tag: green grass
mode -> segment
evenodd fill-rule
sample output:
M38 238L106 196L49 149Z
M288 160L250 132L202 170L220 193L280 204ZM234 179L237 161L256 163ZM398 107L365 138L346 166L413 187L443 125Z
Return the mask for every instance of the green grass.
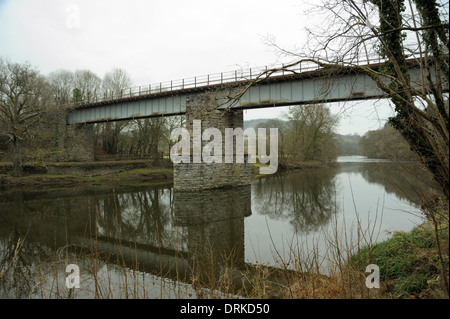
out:
M173 174L173 170L172 169L162 168L138 168L136 169L132 169L116 173L109 174L96 176L93 177L94 180L99 180L113 178L128 178L139 177L152 176L162 174L162 175L167 174Z
M114 183L141 184L151 182L172 180L173 176L173 170L168 168L157 168L137 168L115 173L93 176L82 176L66 174L64 175L40 174L36 174L20 177L12 177L8 175L4 175L0 176L0 186L4 185L9 187L14 186L53 185L71 185L81 183L101 184L104 183Z
M380 281L385 284L387 296L394 298L404 298L412 296L423 296L424 293L433 294L436 298L436 287L438 289L442 266L439 257L434 230L429 222L427 222L416 227L410 232L398 232L394 233L393 237L383 242L376 244L370 248L364 247L360 253L360 265L376 264L380 269ZM439 232L445 263L448 270L448 244L449 236L448 227ZM358 263L358 256L354 255L350 262L355 267ZM443 295L444 291L441 289L437 293Z

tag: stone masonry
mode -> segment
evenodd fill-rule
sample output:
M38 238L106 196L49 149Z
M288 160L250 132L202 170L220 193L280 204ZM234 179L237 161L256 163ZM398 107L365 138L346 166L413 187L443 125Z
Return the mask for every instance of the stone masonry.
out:
M174 190L188 191L249 185L251 181L251 165L247 160L247 155L244 159L244 163L225 163L225 128L232 128L243 127L243 110L218 110L214 98L210 96L205 96L189 101L186 107L186 127L190 133L191 137L191 159L190 163L174 163ZM201 120L201 130L200 134L207 128L216 128L220 130L222 134L222 163L203 163L193 163L193 139L197 138L201 140L201 136L195 136L193 130L193 120ZM201 150L210 141L202 141ZM233 149L235 153L235 147Z

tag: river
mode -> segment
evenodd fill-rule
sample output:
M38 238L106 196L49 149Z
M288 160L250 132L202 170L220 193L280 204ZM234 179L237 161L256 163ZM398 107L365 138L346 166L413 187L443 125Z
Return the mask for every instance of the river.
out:
M298 259L302 260L302 269L313 267L324 273L333 271L337 255L333 248L339 243L342 252L350 253L360 246L385 240L395 231L409 231L424 220L417 203L425 180L420 170L404 163L393 163L359 157L339 157L337 166L281 173L256 179L247 187L190 193L175 192L170 183L133 186L90 185L52 189L25 189L4 190L0 192L0 298L94 298L195 298L199 296L198 282L209 281L208 290L222 291L226 276L232 276L236 282L243 276L243 269L260 265L295 270L299 268ZM79 267L80 289L68 289L66 267L69 263Z

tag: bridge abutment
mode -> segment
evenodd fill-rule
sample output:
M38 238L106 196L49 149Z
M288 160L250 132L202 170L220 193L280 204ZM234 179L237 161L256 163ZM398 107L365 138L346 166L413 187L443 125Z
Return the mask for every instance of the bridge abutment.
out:
M209 96L203 96L189 101L186 106L186 127L190 134L191 155L189 163L174 163L174 189L184 191L195 191L207 189L233 187L249 185L251 182L251 165L248 161L245 154L243 163L237 163L234 156L232 163L226 163L225 158L225 129L230 128L234 129L243 127L243 110L218 110L214 98ZM220 131L222 138L221 144L222 146L221 158L218 162L206 163L203 157L200 162L194 153L202 154L204 148L210 141L207 136L203 141L205 137L203 133L206 128L214 128ZM194 129L194 121L201 120L201 130ZM235 155L235 142L233 141L233 151ZM194 141L202 141L199 143L194 143Z
M75 161L81 161L79 162L87 161L89 162L94 161L95 155L95 147L94 142L95 138L94 133L94 124L75 124L77 125L72 125L67 128L68 131L64 142L66 151L69 158Z

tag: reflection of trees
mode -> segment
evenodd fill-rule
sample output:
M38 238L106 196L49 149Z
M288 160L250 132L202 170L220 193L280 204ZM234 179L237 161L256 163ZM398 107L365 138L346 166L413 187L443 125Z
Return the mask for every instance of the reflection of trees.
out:
M334 168L327 168L295 172L283 173L261 179L254 183L253 188L253 194L254 198L252 205L257 206L257 210L262 214L267 215L272 218L278 218L288 219L297 231L313 231L328 221L335 209L335 189L334 180L337 170Z
M15 298L28 297L34 284L31 280L32 279L30 267L31 266L29 253L34 251L34 249L28 245L24 247L19 240L20 235L16 232L10 234L8 237L0 239L0 298Z
M341 163L341 171L350 172L359 172L367 182L374 183L382 185L387 193L393 193L400 199L407 200L420 205L422 197L433 189L438 192L437 184L432 181L432 176L417 163L405 162L381 162L379 163Z
M172 227L173 211L173 196L171 188L162 188L155 187L145 190L117 194L113 193L108 196L95 198L95 205L97 216L97 228L100 235L109 238L114 238L137 243L145 244L149 244L155 247L174 248L170 245L180 241L180 234Z
M72 245L78 246L81 238L95 238L94 219L97 223L98 235L117 239L120 231L120 237L125 247L128 241L153 245L155 248L169 246L175 235L172 228L173 210L172 191L170 187L156 187L143 190L120 189L117 194L109 189L87 189L83 191L74 189L51 191L29 192L4 192L0 198L0 297L15 298L28 297L40 287L42 278L40 272L53 272L54 263L62 256L56 254L59 249Z
M0 298L29 298L39 282L40 278L35 276L35 268L39 261L47 261L51 258L52 250L49 246L42 243L36 240L40 229L32 224L43 219L41 214L36 214L35 208L24 200L24 192L15 192L12 196L13 202L6 202L0 203L0 210L2 213L0 216ZM48 232L43 232L47 243L50 237ZM43 207L49 207L50 203L43 203Z

